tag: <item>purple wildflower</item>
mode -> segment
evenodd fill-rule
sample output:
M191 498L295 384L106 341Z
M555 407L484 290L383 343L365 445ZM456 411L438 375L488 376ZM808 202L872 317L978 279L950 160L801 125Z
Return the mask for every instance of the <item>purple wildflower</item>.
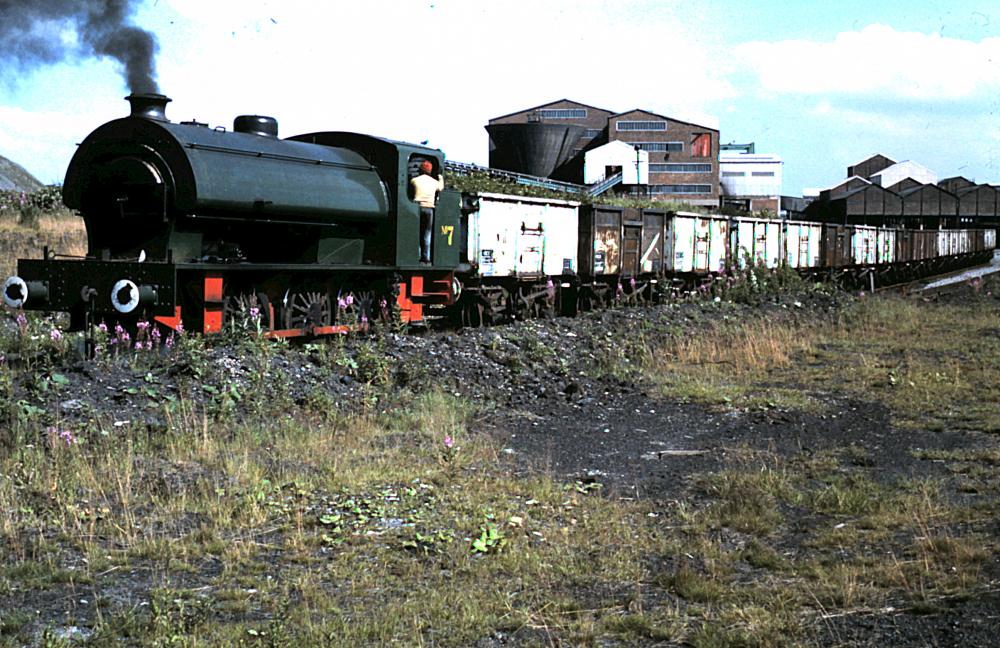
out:
M256 307L250 307L249 313L251 320L256 321L260 319L260 309Z
M136 341L134 347L137 350L141 350L145 347L144 346L142 341Z
M148 321L144 320L137 322L137 328L139 331L143 331L149 328L150 324Z
M174 344L174 334L172 333L165 339L164 344L167 349L169 349L173 348Z
M62 335L61 331L57 328L53 328L50 332L50 339L53 341L58 341L62 339Z
M98 325L97 329L103 333L107 333L108 332L108 328L107 324L103 321Z
M159 329L159 328L154 327L151 331L150 336L155 340L159 340L161 337L161 333Z
M54 444L56 440L61 440L68 446L77 443L76 437L68 430L60 430L54 426L48 426L46 429L46 433L50 436L51 442Z
M453 448L454 442L451 436L446 434L443 441L445 447L449 450Z
M27 327L27 318L23 312L19 312L16 318L16 323L19 327L23 329Z

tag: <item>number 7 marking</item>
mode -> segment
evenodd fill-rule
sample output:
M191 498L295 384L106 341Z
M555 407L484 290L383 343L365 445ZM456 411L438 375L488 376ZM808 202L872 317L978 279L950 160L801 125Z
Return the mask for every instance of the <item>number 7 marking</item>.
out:
M452 244L454 230L454 226L441 226L441 235L447 235L448 239L447 238L448 244L450 247Z

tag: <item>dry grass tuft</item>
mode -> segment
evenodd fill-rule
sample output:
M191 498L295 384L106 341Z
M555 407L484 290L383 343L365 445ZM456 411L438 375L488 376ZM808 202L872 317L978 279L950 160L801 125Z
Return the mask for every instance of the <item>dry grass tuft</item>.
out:
M83 219L65 210L39 216L36 228L20 224L11 216L0 218L0 274L7 276L16 271L16 259L21 258L40 258L44 246L48 246L50 251L61 254L81 256L87 253L87 238Z

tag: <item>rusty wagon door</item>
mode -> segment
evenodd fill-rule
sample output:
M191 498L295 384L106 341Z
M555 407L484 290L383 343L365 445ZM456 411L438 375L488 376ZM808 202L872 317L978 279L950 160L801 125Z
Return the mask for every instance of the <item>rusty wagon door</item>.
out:
M642 228L641 223L636 223L632 221L627 221L623 228L623 234L621 252L621 274L627 276L636 276L641 273L640 264L641 250Z
M639 262L640 272L660 274L663 270L664 256L665 234L664 229L666 218L666 213L657 211L643 210L642 215L642 221L643 225L642 234L641 254Z

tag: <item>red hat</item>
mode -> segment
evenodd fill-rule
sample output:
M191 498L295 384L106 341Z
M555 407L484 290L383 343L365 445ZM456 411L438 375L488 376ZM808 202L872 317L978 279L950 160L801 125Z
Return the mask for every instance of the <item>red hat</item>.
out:
M433 169L432 163L428 160L423 160L420 164L420 170L427 173L431 173Z

